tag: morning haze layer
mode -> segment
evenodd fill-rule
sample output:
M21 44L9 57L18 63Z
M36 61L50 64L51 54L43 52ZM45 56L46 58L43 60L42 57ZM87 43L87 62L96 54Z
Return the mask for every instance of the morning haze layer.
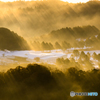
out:
M0 10L1 14L0 19L0 26L3 26L8 28L14 31L22 36L23 36L28 39L31 40L33 39L33 37L43 34L49 33L53 30L62 29L60 28L67 27L71 27L89 25L93 25L97 27L98 28L100 28L99 18L100 12L100 1L92 1L85 3L79 3L75 4L59 1L32 1L28 2L20 1L18 2L10 2L6 3L0 2Z

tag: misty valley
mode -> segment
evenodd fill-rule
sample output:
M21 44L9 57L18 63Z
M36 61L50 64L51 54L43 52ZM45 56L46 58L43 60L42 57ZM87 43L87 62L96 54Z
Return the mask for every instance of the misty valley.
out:
M26 65L30 63L39 63L37 64L45 63L53 65L55 65L59 66L60 69L62 69L64 68L59 65L64 65L64 58L65 60L65 65L64 70L66 67L66 69L72 66L75 67L76 65L76 64L74 65L74 63L78 63L77 64L77 67L79 67L79 69L84 70L90 70L94 68L99 69L100 67L100 50L88 51L87 52L84 48L84 51L78 50L77 50L73 48L69 49L65 51L63 51L60 49L56 50L52 50L36 51L31 50L29 51L10 51L6 50L4 51L0 51L0 69L1 71L5 71L12 67L13 68L17 67L15 66L24 65L22 64ZM72 64L73 62L73 65L68 65L70 61ZM81 48L76 48L79 49ZM87 63L85 63L86 61ZM81 57L82 56L84 57ZM87 65L88 64L88 67Z
M19 0L13 1L9 0L9 2L0 1L0 100L100 100L100 22L99 24L100 18L100 0L90 0L87 2L83 1L79 3L70 3L66 1L60 0ZM98 94L97 96L91 95L93 96L77 96L71 97L70 93L71 91L78 92L97 92Z

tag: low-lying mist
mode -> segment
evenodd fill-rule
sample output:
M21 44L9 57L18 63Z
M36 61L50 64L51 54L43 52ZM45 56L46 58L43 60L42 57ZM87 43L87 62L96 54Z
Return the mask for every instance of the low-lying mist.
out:
M3 3L5 2L0 2L0 14L1 12L0 21L0 26L6 27L10 29L15 32L16 32L30 41L34 39L33 38L42 34L50 33L53 30L62 29L60 28L67 27L72 27L88 25L93 25L100 29L99 19L100 11L100 1L90 1L86 3L79 3L75 4L64 2L57 0L50 0L46 1L26 1L28 2L21 1L11 2Z
M86 71L86 72L72 67L65 70L64 71L64 72L56 68L51 68L51 66L47 67L43 65L34 64L30 64L25 67L19 66L13 69L10 69L6 72L1 72L0 75L0 90L1 88L0 94L0 98L3 100L24 100L41 100L63 100L94 100L94 99L98 100L100 99L99 95L98 97L80 97L76 96L72 98L71 96L70 98L70 93L71 91L80 92L91 92L93 91L100 92L100 79L99 81L100 75L100 70L96 69L94 69L90 71Z
M70 97L70 91L79 92L100 92L100 22L99 24L100 18L100 0L93 0L86 3L78 3L76 4L65 2L58 0L46 0L28 1L24 1L18 0L20 1L8 2L0 2L0 100L74 100L100 100L100 96L94 97L80 96Z

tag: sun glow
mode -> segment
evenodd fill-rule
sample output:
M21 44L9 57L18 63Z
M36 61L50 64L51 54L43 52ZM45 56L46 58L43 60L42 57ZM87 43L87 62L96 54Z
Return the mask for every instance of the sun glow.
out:
M69 3L79 3L79 2L85 3L88 2L89 0L60 0L65 2L69 2ZM32 1L32 0L0 0L0 1L2 1L2 2L13 2L13 1ZM33 0L33 1L37 1L37 0ZM43 1L43 0L40 0L40 1ZM39 0L38 1L39 1Z
M63 0L61 1L72 3L79 3L80 2L85 3L89 1L90 0Z

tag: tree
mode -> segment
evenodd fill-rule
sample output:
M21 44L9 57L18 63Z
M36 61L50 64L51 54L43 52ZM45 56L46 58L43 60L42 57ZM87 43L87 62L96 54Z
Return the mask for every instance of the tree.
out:
M49 50L53 50L54 48L52 44L50 42L49 44Z
M56 64L59 65L65 64L64 63L64 58L57 58L56 60Z
M74 50L73 52L74 56L78 57L79 55L79 51L78 50Z
M87 55L90 59L90 55L91 56L89 52L88 51Z
M70 44L65 41L62 42L62 47L64 50L67 49L71 47Z
M81 58L84 58L85 56L85 54L83 50L80 55Z
M46 46L46 43L43 41L41 44L42 50L45 50Z
M93 59L97 59L97 54L94 52L92 55Z
M61 49L62 48L60 44L57 42L55 42L55 46L54 44L55 49Z

